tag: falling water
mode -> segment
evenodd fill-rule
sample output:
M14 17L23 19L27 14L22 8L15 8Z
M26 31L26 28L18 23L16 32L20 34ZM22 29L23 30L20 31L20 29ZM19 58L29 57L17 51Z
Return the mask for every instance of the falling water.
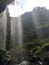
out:
M14 40L13 41L15 41L13 42L14 44L19 43L19 45L22 45L22 25L21 25L21 18L20 15L21 15L21 10L20 7L17 6L16 0L15 0L14 4L11 4L10 6L7 7L9 8L9 13L11 18L11 34L14 38L13 38ZM12 8L12 7L14 7ZM13 11L11 12L11 11ZM14 9L13 9L14 8Z
M22 37L22 30L21 17L21 13L22 15L20 7L17 5L16 0L15 1L15 2L10 4L9 6L8 4L9 17L10 17L11 29L11 42L9 42L10 44L10 46L12 50L12 55L15 56L16 60L18 59L17 56L19 54L21 60L22 58L22 53L21 55L22 51L21 52L22 48L22 40L23 42ZM10 50L10 49L9 48L9 50ZM13 50L14 50L14 51L13 52Z
M4 11L0 13L0 48L2 48L8 50L9 48L9 51L11 47L13 48L14 47L14 49L17 45L22 46L22 31L21 18L21 10L17 3L16 4L16 0L15 0L13 4L13 2L7 6L6 7ZM13 46L13 47L12 47L12 46Z
M15 58L16 62L23 60L22 59L22 55L23 57L22 52L22 41L23 43L22 36L22 30L21 17L21 13L22 15L20 7L17 5L16 0L15 0L14 4L10 4L8 7L9 11L9 14L11 18L11 43L12 49L14 49L14 51L12 51L12 53ZM20 60L17 59L19 58ZM17 57L18 55L19 57ZM15 54L14 55L14 53L15 53Z
M6 36L6 23L7 19L6 14L6 10L4 10L4 11L0 13L0 48L5 49Z
M18 20L18 34L19 40L18 40L21 47L22 45L22 28L21 21L21 17L19 17Z

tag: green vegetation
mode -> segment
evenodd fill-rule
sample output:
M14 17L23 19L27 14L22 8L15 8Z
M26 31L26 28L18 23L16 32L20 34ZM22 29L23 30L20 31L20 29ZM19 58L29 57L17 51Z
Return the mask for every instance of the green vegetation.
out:
M0 65L4 65L5 64L9 61L9 57L8 53L4 50L0 49Z

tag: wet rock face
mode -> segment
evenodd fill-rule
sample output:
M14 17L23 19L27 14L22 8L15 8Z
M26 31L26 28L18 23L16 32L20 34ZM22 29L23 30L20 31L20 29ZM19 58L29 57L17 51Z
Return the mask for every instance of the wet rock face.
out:
M32 65L27 61L23 61L19 64L17 65Z

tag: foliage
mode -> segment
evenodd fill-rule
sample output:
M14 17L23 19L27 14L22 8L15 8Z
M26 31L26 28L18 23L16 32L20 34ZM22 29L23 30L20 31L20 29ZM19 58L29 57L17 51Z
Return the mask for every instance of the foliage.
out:
M2 65L6 64L9 60L9 56L5 50L1 49L0 50L0 65Z

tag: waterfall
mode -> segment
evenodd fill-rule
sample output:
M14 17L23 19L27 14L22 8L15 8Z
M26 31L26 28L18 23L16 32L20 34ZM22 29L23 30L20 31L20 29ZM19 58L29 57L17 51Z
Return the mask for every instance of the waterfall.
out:
M21 57L19 57L21 61L22 56L21 52L22 53L21 49L22 51L22 40L23 42L22 37L22 30L21 17L21 11L19 6L17 6L16 1L13 5L12 3L8 5L4 11L0 14L0 48L4 49L9 52L11 53L12 58L15 57L14 61L16 58L17 62L19 61L17 59L19 58L17 56L19 55ZM12 48L12 52L11 50ZM13 52L13 50L14 50L14 51Z
M21 9L17 3L17 1L15 0L15 1L7 6L8 8L9 15L10 19L11 27L11 46L16 47L17 45L22 46L22 29L21 20L21 16L22 12L21 14Z
M0 48L5 49L6 36L6 25L7 19L6 12L6 8L4 11L0 13Z

